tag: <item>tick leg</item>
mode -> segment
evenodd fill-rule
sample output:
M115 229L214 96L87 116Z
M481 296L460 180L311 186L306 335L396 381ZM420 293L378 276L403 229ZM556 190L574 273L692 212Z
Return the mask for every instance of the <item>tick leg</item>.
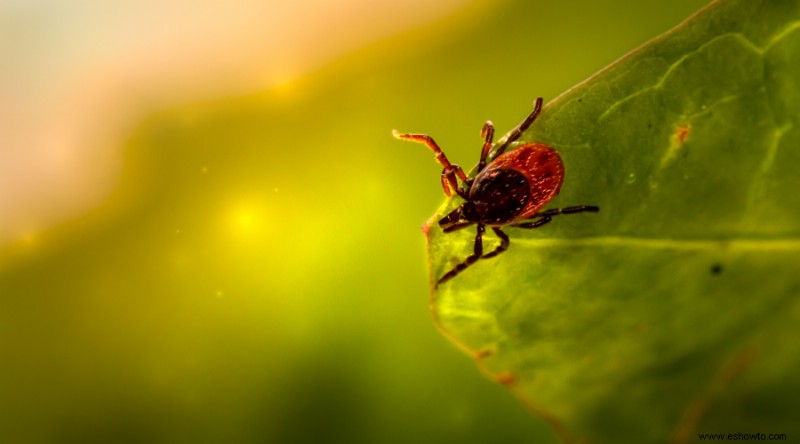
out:
M399 134L396 130L392 132L394 137L403 140L407 140L427 145L435 154L437 160L446 170L450 169L454 171L458 178L465 182L469 179L460 167L451 164L443 152L433 139L432 137L424 134Z
M480 259L486 259L494 257L498 255L507 250L509 243L509 239L507 235L497 227L492 227L494 233L501 239L501 243L495 250L490 253L483 255Z
M521 223L512 225L513 227L529 229L534 229L540 227L545 224L550 222L552 220L550 216L545 216L540 219L530 222Z
M450 168L446 168L442 171L441 180L444 191L449 198L454 190L460 196L466 200L468 200L465 188L459 187L456 178L458 176L465 175L460 166L452 164Z
M440 278L437 282L436 286L437 286L453 278L481 258L483 252L482 241L482 237L485 231L485 226L482 224L477 224L477 233L475 239L474 249L473 254L467 257L463 262L459 264Z
M473 254L468 257L465 261L458 265L439 279L436 286L451 279L479 260L480 259L486 259L494 257L502 253L507 250L510 242L508 236L496 226L492 228L495 233L501 240L501 244L493 251L484 255L483 252L482 237L485 231L485 226L482 224L478 224L478 228L476 236Z
M559 215L568 214L574 214L584 212L599 212L599 207L595 206L582 205L580 206L576 206L559 209L554 209L548 210L534 214L533 218L539 217L543 217Z
M494 127L492 121L487 121L484 125L481 131L481 137L484 138L484 144L482 149L479 163L477 171L479 172L483 170L486 165L486 160L489 152L491 148L494 134Z
M538 97L535 102L533 111L526 119L515 128L511 132L502 145L498 148L493 157L496 158L502 154L510 144L516 141L530 126L537 118L541 111L543 101L543 97Z
M534 214L533 218L541 218L534 221L521 223L513 225L515 227L531 229L537 228L551 221L552 216L570 214L574 214L584 212L599 212L599 207L583 205L581 206L576 206L559 209L554 209L548 210Z

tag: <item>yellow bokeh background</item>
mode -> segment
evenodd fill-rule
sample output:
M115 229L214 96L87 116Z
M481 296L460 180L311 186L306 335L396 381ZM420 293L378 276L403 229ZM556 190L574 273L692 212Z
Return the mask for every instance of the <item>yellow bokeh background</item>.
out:
M91 168L104 170L87 190L92 199L74 199L77 210L44 212L26 228L19 207L8 206L0 216L8 222L0 255L0 443L258 443L557 442L551 432L502 387L482 377L471 361L436 332L429 312L425 246L420 227L441 202L440 169L424 147L392 140L391 129L433 134L453 162L469 167L478 159L482 122L492 118L501 135L528 114L534 97L552 98L644 41L672 27L704 3L698 0L653 3L577 0L563 3L509 0L501 2L466 2L382 34L367 26L363 39L353 36L336 52L307 55L314 63L264 69L263 63L242 64L240 76L219 73L230 88L203 95L204 80L174 97L168 87L129 91L127 82L100 82L113 93L100 109L117 121L97 119L78 144L111 146ZM4 193L23 203L40 198L6 180ZM247 56L268 58L270 47L255 46ZM231 47L208 48L209 65ZM352 31L344 20L340 28L328 22L334 36ZM61 208L59 195L50 193L46 208ZM304 14L296 14L290 27L305 29ZM371 21L373 10L361 4L366 13L352 20ZM101 41L105 27L83 31ZM316 45L304 44L298 50L313 52ZM12 160L12 144L2 154Z

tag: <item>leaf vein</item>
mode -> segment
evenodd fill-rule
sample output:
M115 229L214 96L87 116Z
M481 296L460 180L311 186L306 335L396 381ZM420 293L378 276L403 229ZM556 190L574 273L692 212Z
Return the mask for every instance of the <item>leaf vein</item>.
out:
M593 247L598 246L659 249L682 250L727 250L750 251L800 251L800 238L772 239L694 239L644 238L613 236L597 236L599 237L569 238L561 239L527 238L515 239L516 243L532 247L575 246Z
M780 31L774 34L768 41L763 50L764 51L768 50L771 47L779 42L798 29L800 29L800 21L795 21L790 23Z
M610 105L608 109L599 116L598 123L606 119L610 113L620 106L634 99L639 96L648 92L660 89L671 75L687 60L694 55L702 51L709 46L714 44L718 41L727 38L734 38L741 43L743 47L760 55L764 50L756 46L741 33L726 33L717 36L707 41L693 50L683 55L670 65L656 83L640 89Z
M774 163L780 143L783 137L793 126L790 122L780 127L775 129L766 153L751 183L746 206L746 214L753 214L753 210L764 194L768 177Z

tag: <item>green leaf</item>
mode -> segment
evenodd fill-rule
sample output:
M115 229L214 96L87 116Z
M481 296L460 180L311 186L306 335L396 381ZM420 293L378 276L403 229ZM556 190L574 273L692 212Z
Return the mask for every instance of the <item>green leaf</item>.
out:
M543 142L559 150L567 171L560 195L546 208L598 204L601 212L559 216L536 231L507 227L511 248L497 258L482 260L432 291L431 306L440 329L478 359L479 367L506 385L569 442L695 442L699 433L783 433L796 440L800 434L800 221L800 2L793 0L716 1L673 30L653 40L549 103L522 140ZM463 201L454 197L428 223L431 284L472 252L474 228L443 234L436 221ZM489 251L499 242L489 229L483 247Z

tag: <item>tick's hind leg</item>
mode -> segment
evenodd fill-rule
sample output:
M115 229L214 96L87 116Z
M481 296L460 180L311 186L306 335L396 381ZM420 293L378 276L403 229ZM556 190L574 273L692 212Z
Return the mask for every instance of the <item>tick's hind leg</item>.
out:
M547 223L551 222L552 218L549 216L545 216L540 219L530 222L526 222L513 225L513 227L529 229L534 229L546 224Z
M508 236L502 231L496 227L491 227L495 233L501 240L501 244L493 251L482 256L481 259L486 259L494 257L498 255L507 250L510 242Z
M581 206L576 206L558 209L554 209L548 210L534 214L531 221L511 225L519 228L533 229L537 228L551 221L553 216L559 215L574 214L585 212L599 212L599 207L583 205Z
M438 280L436 286L437 286L453 278L481 258L483 250L482 245L482 237L485 231L485 226L482 224L477 224L477 231L475 239L473 254L469 256L461 263L457 265Z
M537 213L533 216L534 218L568 214L574 214L584 212L599 212L599 207L595 206L581 205L582 206L565 207L567 208L546 210L546 211Z
M509 239L507 235L498 228L494 227L492 228L495 233L501 240L501 244L493 251L484 255L483 252L482 238L485 231L485 227L482 223L478 225L473 254L467 257L466 259L440 278L437 282L437 286L451 279L479 260L480 259L486 259L494 257L507 250L509 243Z

